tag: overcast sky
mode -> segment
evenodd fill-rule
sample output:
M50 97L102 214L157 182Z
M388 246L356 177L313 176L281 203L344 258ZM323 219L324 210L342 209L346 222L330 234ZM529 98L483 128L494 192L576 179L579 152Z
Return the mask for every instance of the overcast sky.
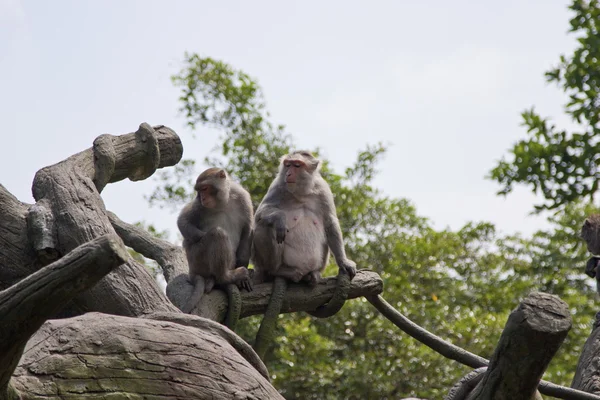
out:
M216 133L200 129L195 141L178 110L178 92L169 77L180 69L185 51L221 59L255 77L262 85L274 123L284 123L302 148L320 147L338 171L354 162L357 152L370 143L382 142L392 144L375 183L386 195L411 199L421 215L431 218L435 227L459 229L467 221L492 221L504 232L528 233L546 226L544 218L527 216L537 199L524 187L505 198L494 195L500 186L484 177L515 141L525 136L519 112L534 105L542 115L552 117L559 127L572 126L561 110L567 97L555 86L546 84L543 73L576 45L569 34L567 2L542 0L466 1L431 0L427 2L407 1L157 1L143 0L93 1L0 0L0 115L1 119L0 182L22 201L32 202L31 184L35 171L91 146L95 137L103 133L120 134L135 131L141 122L168 125L182 136L185 157L201 160L216 144ZM175 214L149 206L143 198L157 183L150 179L138 183L126 181L108 186L103 195L107 207L128 222L144 220L175 233Z

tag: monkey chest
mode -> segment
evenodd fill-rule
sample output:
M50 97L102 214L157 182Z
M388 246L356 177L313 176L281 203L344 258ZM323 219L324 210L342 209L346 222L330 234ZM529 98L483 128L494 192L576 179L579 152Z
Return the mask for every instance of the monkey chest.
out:
M291 236L301 235L302 236L308 235L316 238L320 238L324 236L324 230L323 221L321 217L309 210L304 208L296 208L298 209L293 209L286 212L286 228Z

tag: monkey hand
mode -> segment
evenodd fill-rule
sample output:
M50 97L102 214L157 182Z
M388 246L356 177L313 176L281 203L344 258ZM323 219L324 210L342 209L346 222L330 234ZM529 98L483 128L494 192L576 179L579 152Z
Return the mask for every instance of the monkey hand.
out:
M244 289L249 292L253 290L253 280L254 270L252 269L247 269L248 274L246 278L238 282L238 285L237 285L239 289Z
M344 273L349 275L350 280L352 280L356 274L356 263L353 261L349 259L345 259L338 262L338 265L340 273Z
M593 278L596 277L598 263L600 260L594 257L591 257L587 262L585 272L587 275Z

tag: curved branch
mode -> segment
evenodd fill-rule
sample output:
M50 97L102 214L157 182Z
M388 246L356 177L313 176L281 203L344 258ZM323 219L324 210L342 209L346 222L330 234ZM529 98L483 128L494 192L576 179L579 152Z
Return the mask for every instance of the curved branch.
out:
M143 179L153 173L154 169L178 163L183 151L180 139L171 129L161 126L154 128L143 122L136 132L119 136L103 135L94 142L94 147L76 154L56 164L39 170L35 176L32 191L37 202L47 209L43 212L31 212L32 226L44 226L43 222L35 224L36 218L46 218L49 212L55 228L52 232L57 254L66 254L78 246L99 236L115 233L98 192L108 183L116 182L126 178L133 180ZM70 316L89 311L99 311L113 314L133 316L159 311L177 311L142 265L130 260L109 274L92 288L76 298L70 310L65 311L62 316ZM51 238L46 237L43 242L50 242ZM38 243L38 247L48 248Z
M263 362L250 345L225 326L221 324L208 319L192 315L180 313L179 314L167 313L155 313L144 316L144 318L162 321L167 321L191 327L199 328L204 332L211 333L220 336L231 344L239 354L240 353L265 379L270 380L268 371Z
M168 241L156 237L152 235L146 230L120 220L114 213L107 211L107 215L112 225L116 232L123 240L125 245L148 258L155 260L161 267L167 283L171 281L174 276L187 273L188 268L185 254L182 247L174 245Z
M281 313L286 313L304 311L313 311L330 301L337 289L337 276L325 277L316 287L312 288L303 283L289 283L282 303ZM242 305L240 319L253 315L264 314L271 298L273 288L273 284L269 282L255 285L252 292L241 291ZM196 315L220 322L224 320L228 309L228 302L226 293L221 290L214 290L204 295L199 305L192 312ZM348 299L377 295L383 291L383 282L380 276L375 272L364 269L359 271L350 283L348 290ZM186 299L191 295L193 288L188 279L187 273L174 278L167 287L168 296L174 304L184 304Z
M452 344L426 330L413 322L396 310L380 296L367 296L367 300L388 319L403 331L415 339L431 348L445 357L459 362L462 364L475 368L483 367L488 365L488 360ZM537 388L541 393L546 395L569 400L600 400L600 396L561 386L542 380Z
M0 321L11 321L0 326L0 366L0 390L5 388L20 358L26 343L39 327L77 294L89 288L115 267L121 264L128 258L128 254L119 238L114 235L105 235L80 246L59 260L47 266L0 293Z

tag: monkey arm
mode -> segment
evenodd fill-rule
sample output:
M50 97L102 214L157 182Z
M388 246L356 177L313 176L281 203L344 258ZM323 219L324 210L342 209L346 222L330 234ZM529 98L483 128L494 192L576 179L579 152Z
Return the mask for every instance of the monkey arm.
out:
M240 239L236 253L236 268L241 266L246 267L248 266L251 252L252 238L252 231L249 224L243 227Z
M177 220L177 224L180 231L183 237L187 242L191 243L195 243L201 240L205 236L206 232L193 225L192 222L194 219L193 210L187 208L187 205L179 216Z
M335 205L333 201L333 197L330 191L324 193L324 197L322 200L324 210L324 214L323 218L324 222L324 227L328 245L333 255L340 270L348 274L351 279L356 275L356 264L346 256L341 229L336 213Z

